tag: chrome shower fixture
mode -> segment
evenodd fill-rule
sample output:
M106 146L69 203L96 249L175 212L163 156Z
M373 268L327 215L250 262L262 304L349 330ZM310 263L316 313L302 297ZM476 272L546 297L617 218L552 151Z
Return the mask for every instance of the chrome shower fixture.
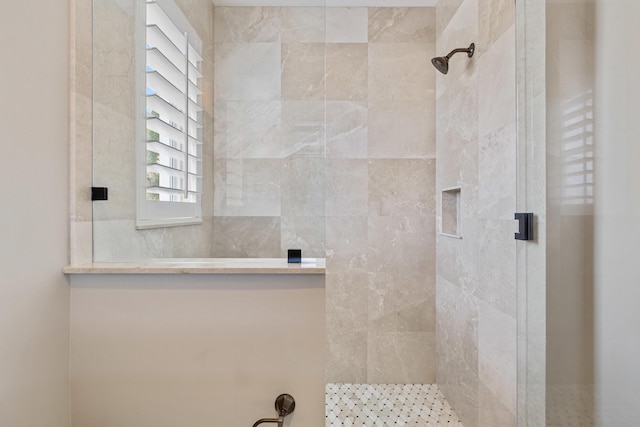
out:
M449 59L456 53L462 52L466 52L470 59L474 54L475 49L475 45L476 44L472 43L468 48L460 48L452 50L449 54L443 57L436 57L431 60L432 63L437 70L444 74L448 74L449 63Z

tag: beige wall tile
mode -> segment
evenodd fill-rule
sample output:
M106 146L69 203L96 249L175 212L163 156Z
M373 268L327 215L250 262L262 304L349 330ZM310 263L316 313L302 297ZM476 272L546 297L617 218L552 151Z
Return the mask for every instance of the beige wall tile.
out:
M326 130L327 134L326 145L326 158L367 158L368 148L368 103L364 101L328 101L326 104Z
M216 43L245 43L276 42L280 42L280 12L278 7L215 7L214 16L214 39Z
M373 331L388 332L435 332L435 285L434 274L423 274L405 268L403 272L383 273L369 273L368 307L369 329Z
M346 332L340 335L332 335L327 342L326 355L326 382L364 383L367 382L367 332Z
M277 258L281 256L281 217L232 217L216 216L213 221L212 258Z
M368 253L367 258L369 265L369 272L391 273L398 282L396 286L400 288L400 284L408 271L423 275L426 287L433 286L433 280L425 279L435 273L434 266L432 260L435 256L435 252L433 248L434 230L435 221L433 215L419 217L395 216L376 216L370 215L368 226Z
M214 216L279 216L281 212L281 174L283 161L279 159L220 159L214 161L214 175L216 191L214 195Z
M435 382L435 373L433 369L433 365L429 362L435 353L435 334L428 332L369 332L368 341L368 362L367 383L389 383L393 384L414 383L429 384Z
M301 249L303 258L325 258L325 220L323 216L288 216L282 215L281 220L281 257L287 257L287 253L288 249Z
M508 0L479 0L479 30L480 28L478 43L483 46L488 46L495 42L515 21L515 2Z
M369 161L369 208L371 216L426 216L435 214L434 190L435 186L435 161L431 159L374 159Z
M431 98L435 88L435 82L430 78L433 68L430 63L431 56L433 58L434 47L433 43L371 43L369 47L369 100L425 100Z
M214 113L214 155L216 159L239 158L279 158L282 152L281 131L282 101L221 101L216 102Z
M435 99L423 101L373 101L369 103L368 153L370 158L420 158L435 157Z
M283 101L282 106L281 128L282 148L281 157L285 158L294 157L309 157L320 158L324 157L325 149L325 106L323 101L318 100L314 101Z
M325 211L328 216L366 216L368 212L368 164L366 160L362 159L328 159L327 164L326 187L326 200Z
M369 42L381 42L385 43L408 42L433 42L435 39L435 25L436 17L435 8L405 8L383 7L385 8L369 8L368 24Z
M326 257L327 267L327 273L341 273L345 272L356 273L367 273L367 216L326 216L326 243L327 253Z
M283 100L323 100L325 95L325 45L321 43L290 43L288 44L282 44L281 63L282 94Z
M368 49L366 43L343 43L339 44L327 44L326 49L326 100L366 100L368 87L367 71L368 67Z
M326 275L326 304L327 308L326 329L330 340L345 333L366 332L368 327L368 305L363 303L367 299L368 289L368 277L366 273L356 273L346 272L344 273L330 273Z
M479 218L500 219L513 219L513 214L516 204L516 195L515 182L504 177L515 176L516 170L516 155L515 151L516 143L516 123L512 122L504 127L479 138L478 159L478 214Z
M281 66L281 48L280 43L220 43L215 45L215 86L214 91L216 100L279 100L281 96L280 72Z
M480 302L478 312L478 377L481 382L497 399L504 407L510 409L515 419L516 399L516 358L517 354L516 337L516 318L498 310L490 304Z
M326 163L325 159L319 158L301 158L293 157L283 161L281 173L281 214L289 216L310 216L323 217L325 212L325 175Z
M325 40L325 8L319 7L280 7L281 39L283 43L305 42L306 43L323 43Z
M485 50L478 64L478 96L481 107L479 111L479 129L480 135L499 129L515 121L515 101L516 97L515 90L515 26L511 25L497 41Z
M367 8L361 7L332 7L326 9L326 43L365 43L369 40L367 34L368 28L368 13Z
M517 426L516 416L501 403L492 393L492 392L481 383L479 389L478 423L478 427L492 427L496 426L513 427ZM566 410L567 406L562 409Z

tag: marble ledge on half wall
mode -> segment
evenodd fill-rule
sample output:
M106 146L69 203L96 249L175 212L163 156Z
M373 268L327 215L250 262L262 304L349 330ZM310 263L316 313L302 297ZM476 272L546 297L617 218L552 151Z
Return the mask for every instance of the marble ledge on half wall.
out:
M303 258L301 263L288 263L286 258L177 258L175 259L150 259L137 261L115 262L97 262L65 267L62 271L66 274L302 274L325 275L325 258Z

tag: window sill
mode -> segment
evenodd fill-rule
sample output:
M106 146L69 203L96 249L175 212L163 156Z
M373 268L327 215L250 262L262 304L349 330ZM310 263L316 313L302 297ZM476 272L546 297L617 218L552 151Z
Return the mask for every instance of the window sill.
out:
M303 258L303 263L289 263L283 258L194 258L192 259L154 259L135 262L99 262L65 267L62 271L66 274L302 274L325 275L325 258Z

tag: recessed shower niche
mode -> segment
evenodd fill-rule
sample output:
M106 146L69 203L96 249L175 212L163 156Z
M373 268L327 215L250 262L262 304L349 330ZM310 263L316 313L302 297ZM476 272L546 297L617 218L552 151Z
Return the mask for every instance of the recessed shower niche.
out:
M446 189L441 191L441 228L440 233L449 237L462 238L461 234L460 219L461 187L457 187L455 188Z

